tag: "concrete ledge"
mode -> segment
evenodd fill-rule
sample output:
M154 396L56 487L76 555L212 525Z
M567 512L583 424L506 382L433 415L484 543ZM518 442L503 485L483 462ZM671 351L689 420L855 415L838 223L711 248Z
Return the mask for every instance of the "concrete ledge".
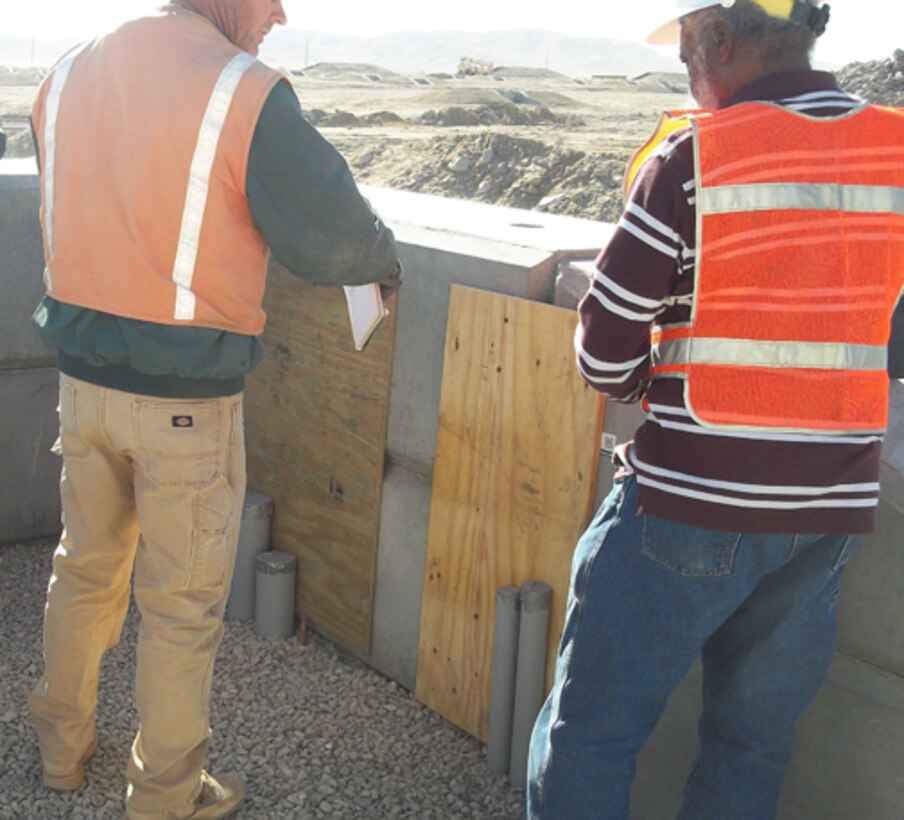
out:
M0 307L3 331L0 335L0 361L13 362L20 367L30 366L31 360L37 360L34 366L41 366L52 353L41 341L30 325L30 319L44 292L42 276L44 264L39 218L39 188L33 160L0 160L0 261L0 291L3 295L3 303Z
M450 287L454 283L551 304L559 265L566 259L594 258L614 228L604 223L362 185L364 193L396 235L406 279L400 292L387 447L390 458L428 475L432 472Z
M58 374L55 368L32 369L0 372L0 416L3 420L3 460L0 475L0 543L8 543L58 535L61 529L59 491L61 461L49 451L58 435Z

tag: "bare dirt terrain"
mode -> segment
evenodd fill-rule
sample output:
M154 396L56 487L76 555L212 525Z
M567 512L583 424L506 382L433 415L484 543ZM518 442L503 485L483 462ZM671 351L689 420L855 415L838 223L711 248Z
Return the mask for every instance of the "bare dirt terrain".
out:
M691 105L684 76L676 74L653 73L633 78L613 76L574 79L546 69L500 67L486 75L456 77L450 74L402 75L370 64L318 63L290 76L308 118L346 157L358 182L608 221L616 220L621 210L624 169L631 155L650 133L662 111ZM36 69L0 69L0 118L10 135L9 156L28 156L34 152L26 120L41 72ZM870 101L904 106L904 51L889 60L851 64L838 72L842 86Z
M344 63L321 63L291 77L305 113L315 126L345 155L358 182L601 219L615 219L620 208L623 176L627 159L653 127L661 111L687 104L686 84L680 75L649 75L631 80L623 78L572 79L544 69L499 69L492 75L457 78L449 74L416 76L400 75L376 66ZM35 69L0 70L0 118L10 138L7 156L28 156L34 153L27 118L41 72Z

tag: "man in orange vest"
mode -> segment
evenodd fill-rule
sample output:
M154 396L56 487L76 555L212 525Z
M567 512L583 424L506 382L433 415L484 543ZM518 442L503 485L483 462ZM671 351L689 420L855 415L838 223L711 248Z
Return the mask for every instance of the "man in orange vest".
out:
M291 272L317 283L335 285L398 281L395 239L362 198L342 157L305 121L291 85L254 57L269 30L287 20L280 0L179 0L154 15L134 20L64 56L43 81L32 113L40 160L47 293L33 317L40 335L59 352L63 535L55 557L44 622L45 670L29 701L40 745L45 786L73 790L85 783L85 765L98 746L95 716L100 658L119 638L129 601L131 575L141 617L135 693L140 725L128 762L126 812L129 818L222 817L244 800L245 780L237 773L213 777L204 770L209 736L208 701L246 487L242 410L243 378L262 358L263 296L269 249Z
M700 110L670 114L630 168L626 208L581 305L575 343L579 369L589 385L617 401L642 401L647 416L632 442L618 448L615 487L577 546L555 683L533 729L528 776L528 818L627 818L636 755L652 732L671 694L698 656L702 656L704 701L697 759L688 780L679 817L759 820L774 817L797 721L824 681L835 647L835 604L842 573L861 535L874 530L878 505L880 456L888 409L890 323L904 284L904 111L869 105L841 91L831 75L810 69L809 53L828 22L828 8L813 0L677 0L675 18L652 35L652 43L678 42Z

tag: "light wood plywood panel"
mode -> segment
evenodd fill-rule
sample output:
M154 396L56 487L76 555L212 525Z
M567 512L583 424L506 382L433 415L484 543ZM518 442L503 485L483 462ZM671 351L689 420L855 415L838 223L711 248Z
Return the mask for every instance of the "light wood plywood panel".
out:
M249 487L274 498L272 548L291 552L298 557L297 608L333 638L362 653L369 651L379 517L395 319L394 299L389 305L390 313L363 351L355 351L342 288L312 286L276 265L271 267L265 304L268 320L264 336L265 358L247 380L245 408Z
M416 692L421 701L473 735L486 740L488 716L495 590L501 586L541 580L553 588L548 645L547 686L551 685L555 654L563 623L572 551L591 514L604 407L602 398L584 385L575 369L572 339L577 320L574 311L453 285L449 314L434 470L420 637Z

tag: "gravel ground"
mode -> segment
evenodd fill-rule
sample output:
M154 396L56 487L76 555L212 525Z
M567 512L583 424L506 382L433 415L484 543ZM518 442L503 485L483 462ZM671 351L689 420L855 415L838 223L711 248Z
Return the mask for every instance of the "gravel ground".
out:
M269 641L257 637L249 625L229 622L220 652L212 693L211 722L214 730L208 767L213 773L239 769L248 779L248 796L237 818L500 818L520 818L521 795L511 790L506 778L487 771L482 745L418 703L411 694L319 636L312 635L305 646L295 640ZM41 619L53 548L52 543L0 547L0 785L0 818L112 818L123 816L124 773L131 741L137 726L132 697L137 614L131 610L120 645L108 653L103 662L98 714L100 749L87 766L87 787L76 793L53 793L40 785L40 760L26 705L27 696L41 673Z

